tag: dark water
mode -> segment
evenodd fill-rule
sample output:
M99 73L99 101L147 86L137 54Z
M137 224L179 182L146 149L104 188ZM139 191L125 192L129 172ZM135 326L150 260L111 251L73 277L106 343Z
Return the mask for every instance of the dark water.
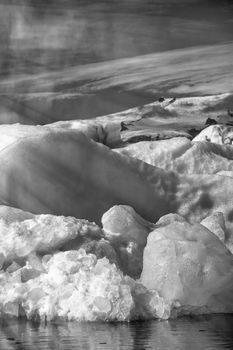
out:
M24 73L32 74L49 70L57 70L70 66L135 56L192 46L207 45L233 40L233 5L231 0L100 0L15 0L0 0L0 74L4 75Z
M217 46L226 43L233 43L233 0L79 0L0 0L0 123L10 123L43 124L63 119L84 119L112 113L154 101L161 94L171 97L166 79L170 77L172 81L172 87L186 86L191 79L192 94L226 92L232 85L232 70L229 66L233 52L232 46L228 47L225 53L225 47ZM196 77L184 76L175 76L175 72L180 71L189 64ZM139 71L136 65L134 73L128 71L135 65L134 57L141 63L139 68L144 69L137 78L137 86L133 85L135 72ZM204 81L206 75L211 80L208 88L196 89L199 77ZM190 47L196 47L198 51L186 54L183 50L171 60L177 49L189 50ZM146 54L157 55L147 69L148 62L143 60ZM211 45L216 45L216 49L199 53L200 48L208 48ZM120 67L119 63L121 58L128 58L127 64ZM139 83L147 77L147 89ZM213 81L216 73L221 75L221 79L215 78L217 87ZM182 95L186 94L186 89L182 87ZM166 78L161 84L161 76ZM212 67L212 71L208 72L208 67ZM71 95L69 100L63 98ZM199 61L199 67L194 65Z
M51 349L58 350L83 349L90 350L98 349L99 350L107 349L105 350L131 349L135 350L152 349L163 350L167 349L172 350L188 350L208 349L214 350L233 349L233 316L216 315L207 317L185 318L176 320L159 322L157 321L120 324L88 323L79 324L77 323L71 323L41 326L26 322L2 322L0 330L0 349L43 350Z

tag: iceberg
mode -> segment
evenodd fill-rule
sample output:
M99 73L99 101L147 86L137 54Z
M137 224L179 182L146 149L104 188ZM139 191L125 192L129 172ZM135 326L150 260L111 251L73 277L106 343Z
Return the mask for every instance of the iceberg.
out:
M216 211L223 212L226 222L226 229L229 233L233 228L233 224L231 218L233 189L231 177L225 176L213 175L213 171L219 171L219 157L222 156L222 164L230 163L224 168L230 172L232 152L229 146L223 146L206 143L201 144L188 149L185 162L181 161L178 167L173 170L162 169L125 155L118 154L107 147L90 139L80 131L36 126L13 125L0 127L5 135L0 146L1 177L0 182L0 203L37 214L47 214L72 216L100 223L103 213L115 205L128 205L132 207L144 218L155 223L160 217L171 212L175 212L190 220L199 222L207 216ZM197 166L209 169L208 173L200 173L194 171ZM180 170L186 161L189 171L183 174ZM229 147L220 150L215 147ZM213 160L209 161L213 150Z
M217 235L220 226L224 230L224 218L220 213L210 216L200 224L191 225L179 214L167 214L154 224L143 219L130 206L115 206L102 216L103 229L88 221L70 217L46 215L36 215L32 218L18 221L18 211L12 208L16 218L9 223L4 218L0 218L1 258L0 317L22 317L43 322L55 320L98 321L126 321L142 319L166 319L184 314L219 312L232 312L232 296L233 278L232 274L233 256ZM129 250L133 242L135 249ZM216 233L210 231L211 226ZM204 225L209 226L208 230Z
M117 253L119 265L122 271L126 274L134 278L139 278L142 271L142 266L143 250L144 250L149 232L153 230L154 224L145 220L137 214L133 208L129 206L124 206L114 206L102 216L102 224L107 238L111 243Z
M116 264L110 262L106 257L98 258L98 251L93 254L88 254L85 249L73 246L73 250L59 251L58 247L64 248L63 243L67 240L73 241L75 236L80 235L84 236L90 234L89 238L97 238L102 229L96 231L96 227L83 221L77 224L78 219L61 217L53 218L53 224L49 225L48 218L43 215L21 222L16 221L1 231L1 235L5 237L5 250L1 245L2 267L0 274L1 285L0 290L0 317L16 317L23 316L33 320L39 320L43 322L57 319L83 321L125 321L133 319L144 319L169 317L169 307L163 300L156 291L150 291L139 282L122 273ZM41 247L42 241L49 251L42 253ZM22 249L20 245L19 232L19 226L21 226L20 237L24 244ZM44 240L51 233L50 244ZM43 236L43 227L45 223L47 230ZM9 254L12 262L9 266ZM7 235L11 234L11 240ZM7 257L6 251L10 252Z
M0 154L1 173L0 189L0 317L23 317L44 322L60 319L82 321L127 321L143 319L166 319L185 314L227 313L232 312L233 277L232 273L233 253L233 148L230 142L216 142L217 138L202 139L201 133L193 140L188 129L194 121L189 120L185 128L180 128L179 111L182 120L199 106L195 115L205 111L206 107L215 108L229 97L221 96L180 99L162 99L156 103L88 121L63 121L43 126L1 125ZM161 125L171 123L179 125L172 131L166 127L161 134ZM197 120L204 125L203 115Z
M199 224L192 225L187 222L183 222L175 220L166 225L157 227L154 231L149 234L143 257L143 269L141 277L142 283L150 290L156 289L159 293L172 307L173 314L212 313L233 313L233 299L232 295L233 281L233 276L232 272L233 264L233 256L226 247L215 234Z

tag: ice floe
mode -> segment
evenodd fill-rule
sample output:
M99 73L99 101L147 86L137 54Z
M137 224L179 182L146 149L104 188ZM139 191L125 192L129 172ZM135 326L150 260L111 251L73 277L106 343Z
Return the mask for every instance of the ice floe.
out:
M167 318L185 314L219 312L232 312L232 277L233 256L217 236L216 228L225 223L222 215L218 213L200 224L191 225L183 218L176 214L169 214L162 218L155 224L148 222L139 216L132 208L124 206L115 207L103 216L103 229L87 221L63 216L39 215L18 222L18 213L12 208L10 224L2 216L0 220L1 227L0 234L1 239L0 304L0 317L22 317L43 322L55 320L98 321L128 321L138 319ZM101 253L98 244L92 245L92 254L88 250L88 243L103 243ZM131 242L136 245L132 252L129 248ZM214 233L203 226L205 225L213 228Z

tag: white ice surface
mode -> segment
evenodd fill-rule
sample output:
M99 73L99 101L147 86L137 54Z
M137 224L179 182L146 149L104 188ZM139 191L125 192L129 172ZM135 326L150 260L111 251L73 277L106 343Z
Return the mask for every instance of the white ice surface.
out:
M156 291L150 291L141 284L123 273L115 264L110 263L106 257L109 252L110 243L102 245L102 258L98 258L99 250L99 245L92 246L93 254L87 254L88 243L95 241L103 242L103 235L108 239L109 233L105 233L97 226L84 220L80 220L70 217L59 217L48 215L42 215L23 221L13 221L9 224L2 218L0 222L0 236L1 240L0 249L1 266L0 277L0 316L5 317L15 317L24 316L30 319L37 319L41 321L48 321L56 319L84 321L123 321L135 319L168 318L170 314L170 307L163 300ZM66 250L69 243L72 250ZM65 251L58 251L59 248Z
M2 317L23 315L31 319L52 320L58 318L69 320L119 320L166 318L185 313L232 312L232 254L228 249L233 250L233 149L231 145L213 143L215 138L205 141L191 141L186 137L177 137L169 140L138 142L138 135L148 138L151 128L155 137L162 133L155 126L170 123L170 133L174 124L187 120L187 110L196 115L199 123L205 121L204 109L213 108L227 100L229 96L225 96L180 99L168 104L158 103L113 115L111 121L105 116L89 122L60 122L45 127L16 125L1 126L0 155L1 172L0 183L0 203L8 206L0 206L0 311ZM118 142L119 130L122 149L114 151L103 145ZM196 121L189 119L184 129L178 127L174 132L182 133ZM135 144L127 145L125 141L135 138ZM103 229L89 221L102 222Z
M170 214L162 218L155 224L148 222L139 216L132 208L124 206L114 207L102 218L104 230L92 223L70 217L46 215L38 215L22 221L18 221L18 213L12 208L10 224L2 217L0 221L1 257L0 286L0 317L16 317L23 316L33 320L48 321L60 319L65 320L88 321L127 321L137 319L169 318L182 314L221 312L232 312L233 256L216 235L218 226L224 225L223 215L217 214L200 225L190 225L181 216ZM135 267L138 274L138 266L143 269L139 281L127 275L135 275ZM214 227L215 233L204 228L204 224ZM131 243L135 244L135 251L128 250ZM92 253L87 252L92 242L97 242L91 245ZM14 222L12 217L16 213Z
M149 234L147 244L144 250L143 263L143 269L141 277L142 283L149 289L156 289L165 300L174 306L173 313L183 314L198 313L212 313L216 312L233 313L233 298L232 294L233 282L233 256L226 247L215 234L199 224L192 225L188 223L174 220L164 226L161 226Z
M215 143L223 145L224 144L228 144L232 145L233 143L233 128L232 126L220 125L211 125L200 132L193 140L194 141L206 141Z

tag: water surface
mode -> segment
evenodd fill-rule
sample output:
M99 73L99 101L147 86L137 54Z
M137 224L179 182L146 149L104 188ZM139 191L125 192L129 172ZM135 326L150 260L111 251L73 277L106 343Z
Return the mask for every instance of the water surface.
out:
M233 4L231 0L98 0L94 1L90 0L0 0L0 123L8 123L19 122L29 124L43 124L63 119L89 118L121 111L128 108L152 102L160 96L180 96L219 93L233 90L232 68L233 44Z
M219 315L213 315L211 316L203 316L166 321L153 321L129 323L67 323L40 325L28 322L6 321L2 321L0 328L0 346L1 350L16 349L29 350L33 349L38 350L62 350L79 349L92 350L96 349L101 350L112 350L125 349L140 350L145 349L172 350L194 350L203 349L220 350L233 348L233 316Z
M233 40L233 5L231 1L221 0L162 0L84 0L51 0L47 1L39 0L0 0L0 74L4 75L24 73L32 74L49 70L58 70L66 67L115 59L129 57L193 46L209 45Z

